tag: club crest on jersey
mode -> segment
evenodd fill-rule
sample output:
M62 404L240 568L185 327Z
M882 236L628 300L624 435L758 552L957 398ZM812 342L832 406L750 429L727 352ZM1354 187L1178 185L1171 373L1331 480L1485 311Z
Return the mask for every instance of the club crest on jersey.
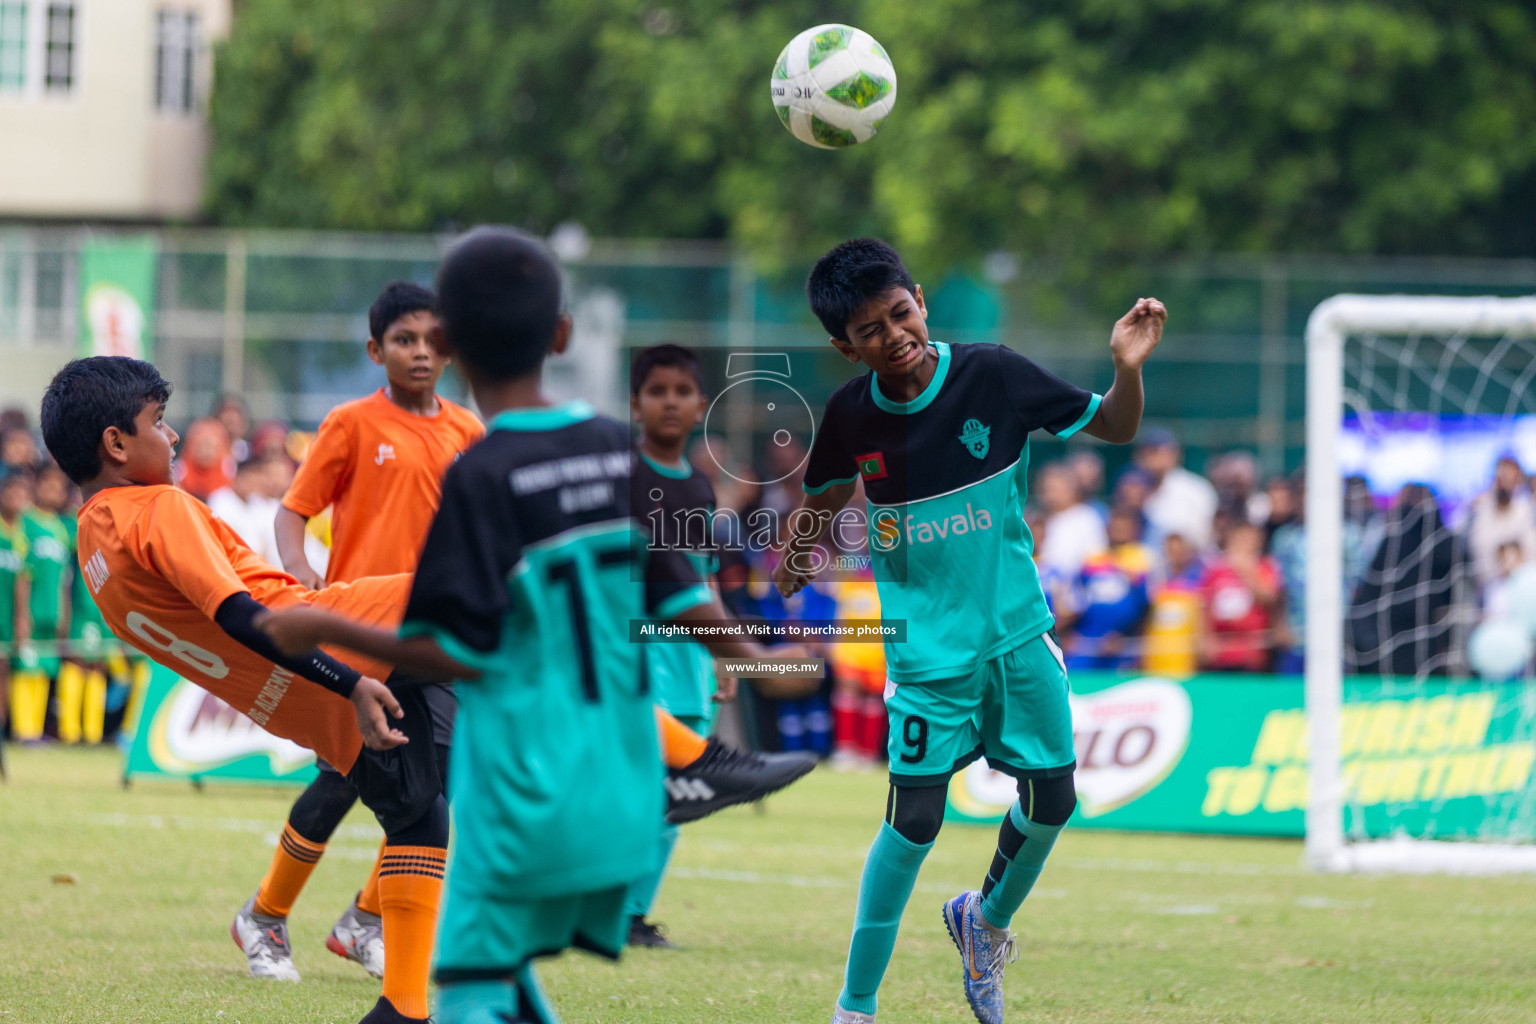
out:
M985 459L989 451L990 443L990 428L985 426L977 419L971 418L964 422L959 439L966 447L970 454L979 460Z
M386 460L393 460L396 456L392 445L385 443L381 443L374 461L376 465L382 466Z
M860 476L866 481L882 479L888 477L883 452L878 451L856 456Z

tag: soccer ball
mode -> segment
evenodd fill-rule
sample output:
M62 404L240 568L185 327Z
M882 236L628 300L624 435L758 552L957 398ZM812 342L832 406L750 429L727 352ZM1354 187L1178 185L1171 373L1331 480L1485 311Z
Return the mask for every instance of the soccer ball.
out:
M800 140L817 148L836 149L867 141L882 127L895 102L897 90L896 72L885 49L868 33L842 24L824 24L799 33L782 51L773 70L770 84L773 103L781 122Z

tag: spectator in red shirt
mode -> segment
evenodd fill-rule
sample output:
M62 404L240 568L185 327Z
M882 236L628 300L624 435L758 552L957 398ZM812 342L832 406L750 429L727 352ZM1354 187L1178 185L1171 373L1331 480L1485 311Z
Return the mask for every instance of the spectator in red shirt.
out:
M1274 560L1264 555L1264 531L1246 522L1236 522L1228 530L1221 555L1211 563L1202 582L1205 629L1202 646L1202 661L1205 668L1223 671L1263 672L1270 668L1273 636L1281 606L1282 590L1280 572Z

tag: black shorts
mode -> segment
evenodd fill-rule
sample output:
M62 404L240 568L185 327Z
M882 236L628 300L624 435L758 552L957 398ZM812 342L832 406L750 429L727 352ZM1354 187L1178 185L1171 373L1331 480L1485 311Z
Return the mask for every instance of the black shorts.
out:
M363 748L347 777L365 806L373 812L387 835L414 824L431 809L436 799L445 793L431 709L423 686L404 685L392 689L405 715L391 724L410 739L407 744L384 751Z

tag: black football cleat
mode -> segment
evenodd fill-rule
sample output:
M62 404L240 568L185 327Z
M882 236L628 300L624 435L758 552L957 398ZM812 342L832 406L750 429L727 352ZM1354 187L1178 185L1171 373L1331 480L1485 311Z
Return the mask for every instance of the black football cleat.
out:
M665 931L660 925L646 920L641 915L633 915L631 919L626 945L633 947L666 950L673 950L677 948L665 935Z
M817 764L817 754L809 751L774 753L745 752L724 745L710 737L704 754L684 768L668 768L665 784L668 799L666 817L668 823L679 824L699 819L727 807L760 799L787 786L810 772Z
M380 996L373 1009L360 1020L359 1024L429 1024L431 1018L413 1018L400 1013L386 997Z

